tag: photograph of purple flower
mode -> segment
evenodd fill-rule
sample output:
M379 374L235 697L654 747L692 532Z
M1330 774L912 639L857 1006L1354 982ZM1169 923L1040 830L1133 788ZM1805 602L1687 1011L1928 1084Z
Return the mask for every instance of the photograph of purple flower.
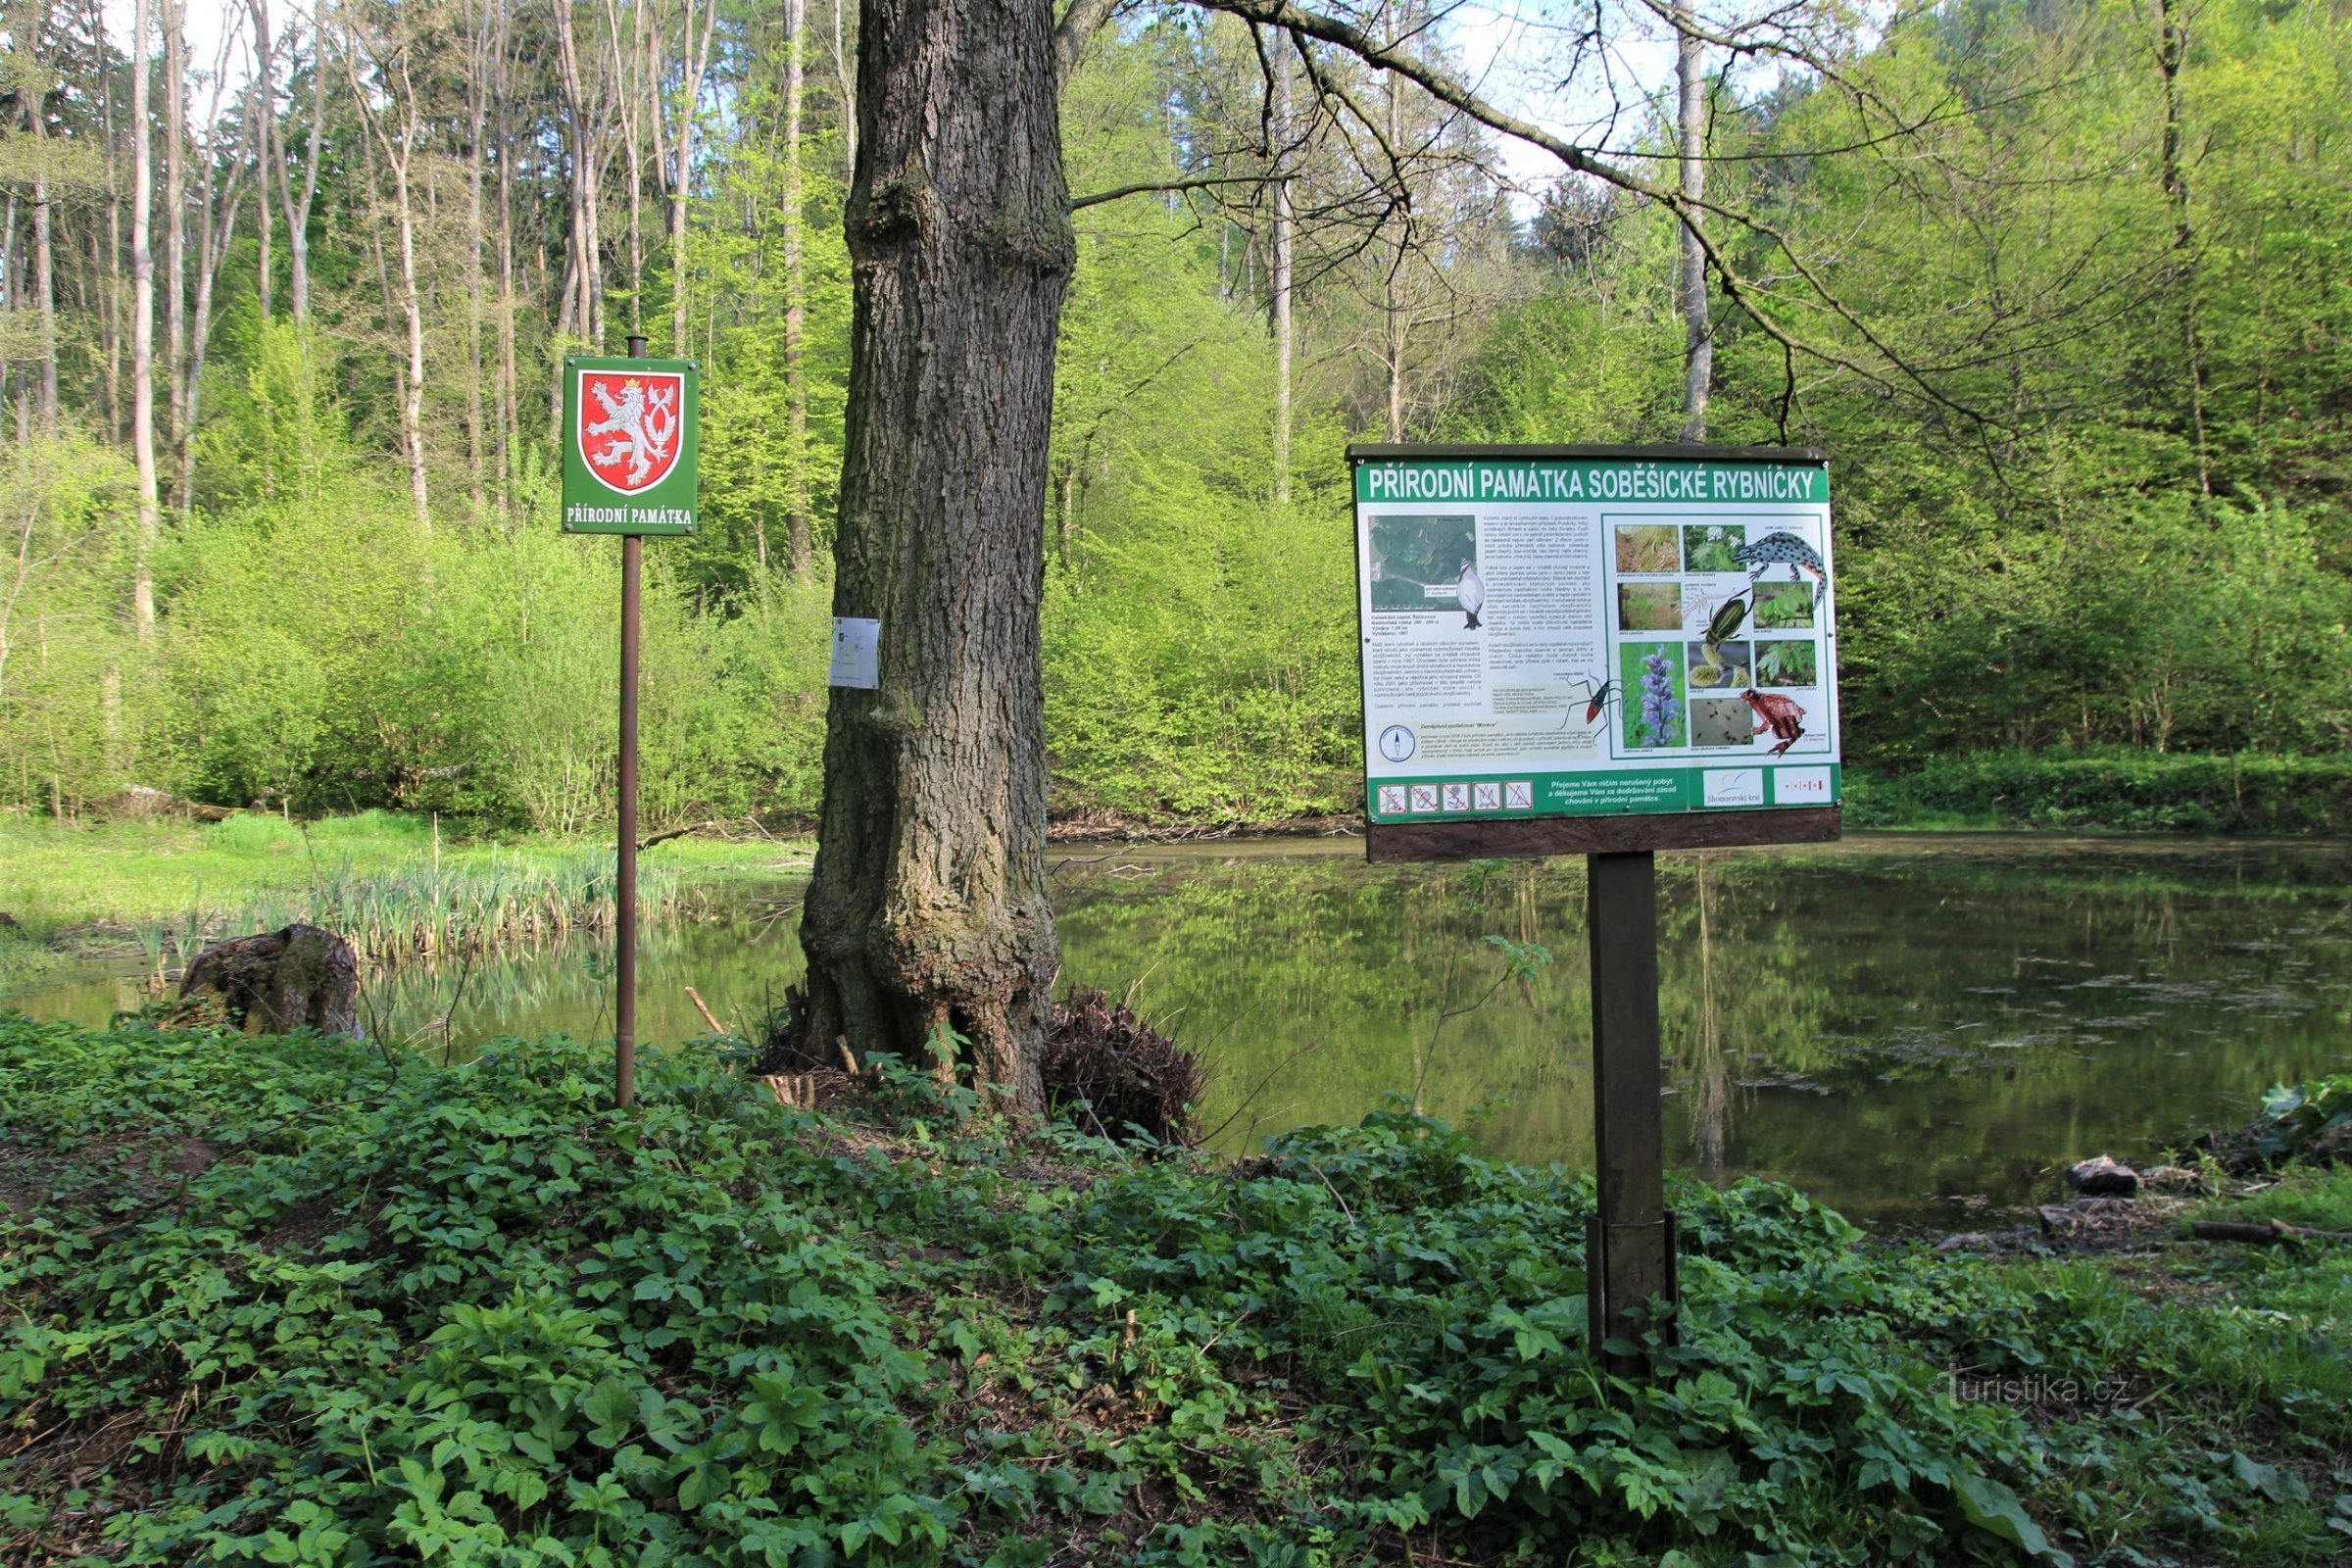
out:
M1687 744L1687 691L1681 645L1673 643L1639 643L1625 645L1620 649L1622 689L1628 695L1622 709L1626 746L1636 749L1671 748Z

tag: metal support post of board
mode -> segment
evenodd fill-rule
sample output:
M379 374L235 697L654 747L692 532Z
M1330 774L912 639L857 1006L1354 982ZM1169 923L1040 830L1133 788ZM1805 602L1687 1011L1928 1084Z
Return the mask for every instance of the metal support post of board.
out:
M621 1108L633 1104L636 1026L638 744L638 684L643 536L631 532L622 538L622 556L617 782L617 855L615 907L615 1100ZM626 340L630 359L646 358L647 339L633 334Z
M1643 851L1588 855L1588 926L1591 961L1598 1201L1589 1234L1590 1332L1593 1355L1620 1376L1641 1377L1648 1371L1642 1356L1605 1353L1607 1341L1639 1341L1648 1300L1663 1296L1672 1307L1677 1296L1675 1220L1664 1204L1656 889L1653 852Z

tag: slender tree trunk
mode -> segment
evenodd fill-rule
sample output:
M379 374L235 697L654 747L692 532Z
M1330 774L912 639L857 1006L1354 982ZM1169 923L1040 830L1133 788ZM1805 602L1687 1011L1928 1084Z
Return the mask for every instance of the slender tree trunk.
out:
M513 442L518 419L518 379L516 359L513 164L514 143L511 122L509 92L509 6L499 6L497 81L498 101L500 277L498 322L500 363L498 443L502 503L513 507L515 483Z
M1291 497L1291 461L1295 334L1293 285L1293 190L1286 164L1293 109L1292 84L1285 35L1277 33L1273 39L1275 134L1284 152L1274 178L1271 295L1275 363L1274 485L1276 502L1287 504Z
M1695 24L1691 0L1676 0L1672 16L1677 31L1678 123L1680 190L1688 205L1683 220L1676 295L1686 327L1686 370L1681 440L1698 444L1706 439L1713 349L1705 259L1697 204L1703 199L1706 111L1703 43L1694 33Z
M345 72L365 125L366 142L381 151L392 176L399 258L398 314L405 336L407 352L402 379L401 435L410 477L413 508L420 524L430 527L426 458L421 427L421 407L425 376L422 310L416 262L415 207L412 174L418 137L419 113L415 89L405 66L380 71L397 102L383 112L400 114L397 140L371 106L367 85L360 80L356 38L346 35ZM380 241L375 242L379 278L387 297L387 317L393 314L389 283L384 277ZM371 206L376 191L371 155L368 163Z
M808 468L805 328L806 305L804 227L806 221L802 155L805 62L806 0L785 0L786 48L784 155L782 203L785 305L783 330L787 407L786 450L790 466L787 487L787 566L795 576L807 574L812 564L812 529Z
M152 172L148 41L152 28L151 0L136 0L131 50L133 168L131 203L132 311L132 441L137 476L137 535L133 592L133 621L141 638L153 636L155 610L151 560L160 518L153 386L155 281L151 231Z
M831 0L832 34L830 42L835 80L840 99L840 117L844 143L845 174L854 179L858 164L860 117L858 107L858 71L851 61L842 0Z
M185 230L187 52L182 0L161 0L161 18L165 49L165 261L164 307L166 348L165 368L170 411L169 442L175 455L187 438L184 373L188 347L186 310Z
M492 38L488 6L499 0L486 0L472 61L468 156L468 243L466 337L469 372L466 389L470 501L477 519L485 512L485 432L483 426L483 276L486 251L484 202L487 115L491 68L488 53Z
M310 305L310 284L308 225L318 190L322 157L326 34L323 28L313 25L313 89L302 192L298 201L293 194L290 171L285 168L281 150L275 162L287 211L291 312L297 326L308 323Z
M257 217L259 245L259 312L265 320L272 314L269 276L272 228L270 207L274 186L284 177L275 112L274 39L267 0L251 0L250 10L255 24L255 76L252 95L257 120L259 200Z
M586 101L573 21L572 0L554 0L571 143L570 196L572 216L573 281L578 291L575 317L579 331L593 353L602 347L599 292L600 243L597 231L598 176L602 169L591 109Z
M205 169L196 288L185 378L185 413L187 421L180 445L177 498L183 522L192 516L194 472L196 459L195 438L200 416L201 376L208 350L215 284L220 267L231 246L242 196L242 172L233 166L216 201L217 160L207 159ZM257 171L266 182L268 171L267 163L257 161ZM266 212L269 194L265 183L259 204ZM256 146L262 142L257 126Z
M616 20L612 25L613 79L620 102L620 122L628 179L627 232L629 265L628 323L630 336L643 335L642 305L644 270L642 228L643 167L641 138L644 116L643 96L652 91L653 71L645 68L633 74L624 62ZM650 9L642 4L631 8L636 36L631 39L630 55L643 65L650 48Z
M1021 1118L1043 1110L1037 1056L1057 961L1044 853L1046 784L1039 624L1054 345L1062 299L1075 260L1057 123L1052 12L1021 0L864 0L858 44L859 153L846 219L856 299L834 606L841 615L880 617L880 689L831 691L821 829L802 933L809 963L805 1039L917 1058L949 1029L968 1040L975 1077Z
M2175 223L2174 269L2180 304L2182 341L2187 360L2190 425L2200 495L2209 499L2213 493L2206 413L2206 373L2199 308L2200 279L2187 177L2182 157L2183 113L2180 77L2184 67L2188 30L2184 0L2157 0L2159 26L2158 66L2163 79L2164 119L2160 164L2162 187Z
M1383 362L1386 374L1387 437L1391 443L1403 442L1405 425L1405 371L1409 321L1401 293L1404 273L1412 248L1412 213L1408 204L1397 217L1398 230L1395 253L1383 280ZM1384 74L1387 146L1400 147L1400 83L1395 72Z
M59 389L55 280L52 226L53 207L45 158L34 178L32 206L35 286L41 330L40 406L43 431L54 438L59 427ZM47 139L46 100L51 78L39 60L48 8L45 0L35 8L29 50L33 65L33 79L24 94L27 129L37 145Z
M418 291L410 170L411 147L405 144L398 160L392 164L400 248L401 305L407 340L407 370L402 411L402 432L409 466L413 505L419 523L430 524L425 453L421 428L421 405L425 374L421 304Z
M688 279L687 254L688 209L693 164L693 142L703 80L709 62L718 6L717 0L708 0L703 8L704 24L699 45L694 41L695 0L687 0L683 27L689 50L676 142L675 167L667 217L672 278L672 354L684 357L689 351Z

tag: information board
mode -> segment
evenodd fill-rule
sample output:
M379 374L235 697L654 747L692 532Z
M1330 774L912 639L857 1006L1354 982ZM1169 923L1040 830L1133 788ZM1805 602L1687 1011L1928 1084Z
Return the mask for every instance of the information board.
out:
M1821 454L1790 449L1352 447L1368 816L1376 824L1833 808L1841 798L1829 468Z
M565 359L562 508L565 532L636 535L687 535L696 530L699 472L699 371L693 361L576 356Z

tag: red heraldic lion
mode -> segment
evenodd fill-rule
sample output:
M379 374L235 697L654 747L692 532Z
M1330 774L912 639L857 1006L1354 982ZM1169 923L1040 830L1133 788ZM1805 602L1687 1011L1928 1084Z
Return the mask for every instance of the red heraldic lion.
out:
M675 466L682 444L680 437L685 376L675 371L581 369L574 441L589 472L607 487L623 496L635 496L660 484Z

